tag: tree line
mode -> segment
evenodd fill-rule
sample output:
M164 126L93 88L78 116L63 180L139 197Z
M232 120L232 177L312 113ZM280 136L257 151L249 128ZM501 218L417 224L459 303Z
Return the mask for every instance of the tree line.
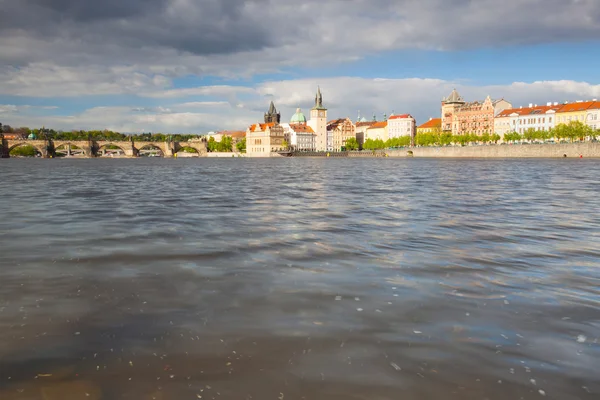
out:
M196 134L177 134L155 133L125 134L109 130L78 130L66 131L50 129L38 128L31 129L27 127L12 128L8 125L2 125L2 133L11 133L16 134L25 139L32 134L38 139L42 139L47 138L53 140L85 141L90 139L100 141L124 141L153 142L160 142L173 141L182 142L199 138L200 136Z
M418 133L415 137L414 144L420 146L437 146L460 145L466 145L470 143L493 143L497 144L501 139L506 143L511 142L530 141L528 142L545 141L553 139L574 141L579 140L594 139L600 136L600 129L594 129L580 121L573 121L568 124L561 124L546 131L529 128L522 133L514 132L507 132L502 137L498 134L484 133L480 135L469 133L457 135L437 129L424 133ZM411 138L408 136L391 138L386 141L379 139L368 139L363 143L362 150L376 150L410 146ZM355 139L351 138L344 143L347 150L355 150L359 149L359 144Z

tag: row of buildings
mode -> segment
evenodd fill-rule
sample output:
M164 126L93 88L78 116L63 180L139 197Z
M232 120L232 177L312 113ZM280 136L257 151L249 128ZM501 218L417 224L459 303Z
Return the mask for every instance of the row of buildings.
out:
M527 107L514 108L510 102L504 99L493 100L489 96L482 101L466 102L456 89L441 101L441 118L431 118L426 122L417 127L415 119L411 114L384 115L382 120L378 121L375 115L370 121L359 115L356 121L346 118L328 120L327 109L323 105L323 98L319 87L315 97L315 103L307 119L299 107L288 123L282 123L280 115L272 101L268 110L264 115L264 122L253 124L246 130L246 151L249 156L268 156L275 152L290 149L297 151L326 151L330 152L344 150L346 141L351 138L356 139L360 147L367 140L387 140L400 137L409 137L412 144L417 133L437 133L446 132L454 135L475 134L480 136L486 133L503 136L509 132L523 133L529 129L540 130L549 130L562 123L567 124L572 121L579 121L595 129L600 129L600 103L596 100L559 103L548 103L544 105L531 104Z
M466 102L455 89L454 89L450 95L442 100L442 112L440 122L440 130L451 132L455 135L470 133L480 135L484 133L497 134L501 137L507 132L516 132L521 134L530 129L538 131L548 131L560 124L567 124L573 121L578 121L594 129L600 129L600 102L595 99L589 101L563 102L565 103L548 102L544 105L540 105L531 103L526 107L513 108L511 103L504 99L492 100L489 96L483 101Z
M323 105L323 98L319 87L315 97L315 103L307 119L299 107L288 123L282 123L280 114L272 101L268 110L264 115L264 122L252 124L246 131L246 153L251 156L268 156L274 152L290 149L297 151L327 151L331 152L344 150L348 139L356 139L359 146L369 139L386 141L391 138L403 136L414 138L416 133L416 120L409 114L384 116L383 121L377 121L376 117L371 121L359 117L355 123L349 118L340 118L328 121L327 109Z

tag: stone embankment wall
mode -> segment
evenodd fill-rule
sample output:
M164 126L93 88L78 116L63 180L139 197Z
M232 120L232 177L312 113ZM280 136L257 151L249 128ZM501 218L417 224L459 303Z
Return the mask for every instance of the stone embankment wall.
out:
M246 157L246 153L234 152L209 152L205 154L206 157L213 158L223 158L242 157Z
M408 157L411 150L413 157L448 158L557 158L566 156L572 158L583 156L583 158L600 158L600 143L585 142L583 143L560 144L502 145L491 145L456 147L417 147L410 149L389 150L385 152L391 157Z

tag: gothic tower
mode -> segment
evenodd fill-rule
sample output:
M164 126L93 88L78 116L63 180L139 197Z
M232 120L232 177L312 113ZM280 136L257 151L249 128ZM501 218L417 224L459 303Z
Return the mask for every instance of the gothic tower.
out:
M307 124L312 128L316 135L316 147L317 151L325 151L327 148L327 109L323 105L323 101L321 92L319 86L315 98L315 103L314 107L310 110L310 119Z
M264 114L264 122L267 123L272 123L279 124L280 122L280 113L278 113L274 105L273 101L271 101L270 106L268 112Z

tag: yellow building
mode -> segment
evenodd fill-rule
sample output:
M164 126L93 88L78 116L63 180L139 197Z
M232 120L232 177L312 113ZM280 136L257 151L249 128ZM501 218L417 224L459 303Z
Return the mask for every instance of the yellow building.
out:
M441 118L430 118L429 121L428 121L421 125L417 127L417 134L433 133L437 133L441 132L441 128L442 122Z
M594 105L595 101L581 101L579 102L569 103L564 105L556 111L556 125L563 124L568 124L573 121L578 121L582 123L586 123L586 117L590 108Z
M373 124L373 125L366 129L365 136L365 141L369 139L374 140L378 140L387 141L389 137L388 132L388 125L386 120L381 122L377 122Z

